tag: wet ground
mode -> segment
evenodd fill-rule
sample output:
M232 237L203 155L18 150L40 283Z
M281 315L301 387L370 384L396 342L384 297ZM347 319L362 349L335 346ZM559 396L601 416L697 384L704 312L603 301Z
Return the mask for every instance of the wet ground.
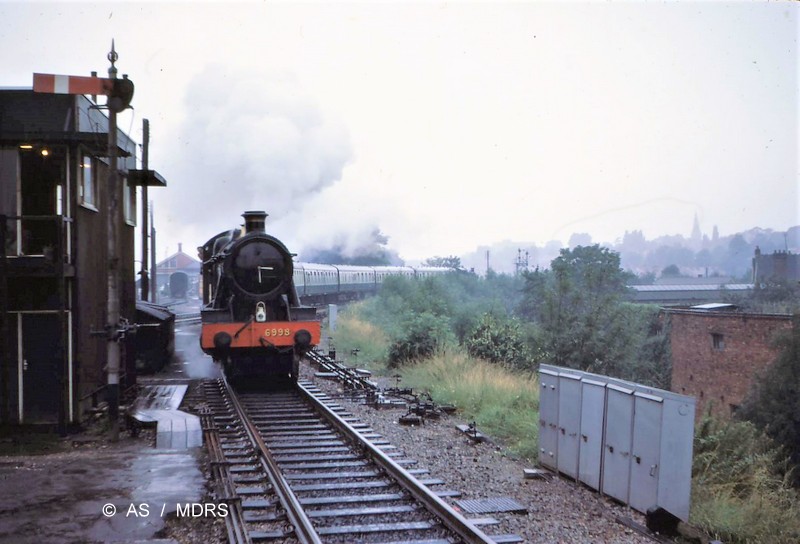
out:
M109 443L100 429L95 428L79 435L72 435L60 441L59 452L45 455L19 455L0 457L0 544L88 542L130 542L157 539L169 516L194 517L203 509L192 505L202 504L205 493L205 479L201 469L204 452L202 448L187 450L158 450L153 447L152 433L135 438L125 431L117 443ZM192 379L219 376L219 369L199 348L199 325L176 326L175 359L162 373L140 378L140 384L188 382ZM192 311L175 308L176 312Z
M114 542L151 539L162 529L167 516L176 514L179 506L186 513L186 504L201 503L204 492L204 477L198 467L199 448L180 452L157 450L139 440L127 438L113 445L87 445L73 451L42 456L0 457L0 542L17 544L85 542Z

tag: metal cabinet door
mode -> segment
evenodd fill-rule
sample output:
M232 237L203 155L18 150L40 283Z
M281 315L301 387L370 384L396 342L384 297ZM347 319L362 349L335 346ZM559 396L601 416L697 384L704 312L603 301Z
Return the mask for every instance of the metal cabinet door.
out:
M559 386L558 405L558 441L557 464L558 470L564 474L576 479L578 475L579 440L581 417L581 385L580 376L566 373L560 373L558 379Z
M664 395L660 452L658 505L684 521L688 521L690 507L692 460L694 430L695 398L670 393Z
M641 512L646 512L649 508L657 506L658 487L660 468L660 443L662 420L663 398L638 392L634 396L634 410L633 443L631 466L630 497L630 506Z
M609 383L607 387L606 432L604 442L602 476L602 492L627 504L630 478L630 465L634 403L633 390Z
M557 434L558 412L558 374L547 370L542 369L539 373L540 387L540 417L539 440L539 463L557 471L557 451L558 445Z
M582 393L580 437L579 476L581 482L596 490L600 489L600 477L603 442L603 427L605 411L606 392L605 383L584 378L582 382Z

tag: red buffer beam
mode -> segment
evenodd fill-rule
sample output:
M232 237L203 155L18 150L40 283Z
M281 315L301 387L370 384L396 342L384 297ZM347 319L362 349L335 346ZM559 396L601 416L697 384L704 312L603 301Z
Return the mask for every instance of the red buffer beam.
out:
M33 73L33 92L63 94L109 95L113 93L114 84L113 79L103 78Z

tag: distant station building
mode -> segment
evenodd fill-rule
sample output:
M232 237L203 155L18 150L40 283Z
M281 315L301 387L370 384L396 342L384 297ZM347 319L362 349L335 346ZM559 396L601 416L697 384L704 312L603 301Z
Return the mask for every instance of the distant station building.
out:
M0 90L0 241L0 353L0 424L57 424L62 428L80 421L82 409L102 395L107 379L105 372L107 341L103 330L106 322L108 262L108 118L89 97L82 95L48 94L35 93L30 89ZM166 185L153 170L136 170L136 144L125 132L117 131L120 178L116 221L118 237L120 315L131 322L135 320L134 232L137 220L137 185ZM129 343L123 342L122 353L123 385L130 382L133 359Z
M175 273L186 274L188 285L188 296L198 297L199 280L201 265L199 260L184 252L182 243L178 243L178 251L174 253L157 263L155 273L155 279L160 301L173 297L174 293Z
M727 417L736 411L744 399L757 375L777 358L778 352L773 343L777 334L791 329L793 316L748 313L739 311L731 304L711 304L697 305L688 309L664 309L662 315L669 338L672 361L671 389L675 392L696 397L697 403L697 418L709 410L715 415Z

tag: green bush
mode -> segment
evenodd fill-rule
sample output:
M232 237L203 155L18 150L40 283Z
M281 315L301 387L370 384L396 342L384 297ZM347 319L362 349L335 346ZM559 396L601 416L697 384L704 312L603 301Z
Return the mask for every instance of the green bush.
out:
M473 357L480 358L495 363L504 363L520 369L532 369L530 351L527 346L522 326L518 321L511 319L500 319L490 313L486 313L464 342L468 353Z
M786 332L778 337L776 344L781 351L776 360L765 369L753 383L751 390L741 409L741 417L752 422L788 451L791 461L796 465L800 465L800 317L796 317L791 331ZM800 485L800 469L795 474L794 485Z
M388 363L390 367L396 367L408 362L429 357L452 342L452 336L447 319L425 312L408 320L404 333L390 344L388 354Z

